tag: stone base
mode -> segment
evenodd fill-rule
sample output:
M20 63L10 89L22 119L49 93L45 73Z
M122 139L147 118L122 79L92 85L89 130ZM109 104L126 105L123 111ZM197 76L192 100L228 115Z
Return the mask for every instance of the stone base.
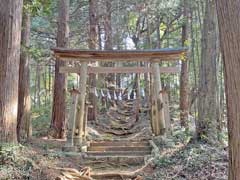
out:
M73 146L64 146L62 149L62 151L67 152L76 152L77 151L77 147Z
M87 146L85 145L84 144L81 148L81 152L87 152Z

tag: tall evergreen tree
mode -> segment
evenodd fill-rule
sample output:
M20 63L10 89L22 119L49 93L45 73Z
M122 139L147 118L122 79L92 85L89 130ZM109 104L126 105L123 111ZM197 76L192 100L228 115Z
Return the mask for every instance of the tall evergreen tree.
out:
M61 66L65 66L65 62L63 62L57 59L56 62L55 67L55 71L54 92L53 103L52 118L51 127L54 131L53 136L56 138L63 138L65 135L66 113L66 101L65 103L66 98L67 84L67 79L66 74L62 74L58 71ZM61 0L59 2L58 17L58 21L57 42L57 47L68 47L69 39L69 24L68 26L69 20L69 0Z
M30 88L30 74L29 59L30 61L28 50L29 50L30 42L30 30L31 22L30 13L26 8L23 12L22 28L21 45L20 65L19 72L19 82L18 97L19 95L18 104L18 108L17 129L17 133L18 141L22 140L21 139L21 135L26 136L24 137L30 138L32 134L31 123L31 116L30 118L31 113L30 111L31 107ZM23 130L23 133L20 132Z
M240 176L239 166L240 164L240 145L239 141L240 129L240 77L240 48L239 44L240 30L240 21L239 14L240 4L240 0L216 0L218 20L219 27L220 33L220 41L222 52L224 64L225 79L225 83L227 102L227 107L229 143L229 175L228 180L238 180Z
M97 15L97 1L95 0L89 0L89 26L90 24L89 33L89 41L88 46L89 44L89 49L97 49L98 41L98 33L97 24L98 20ZM90 74L89 81L90 81L89 83L92 88L89 94L89 100L93 107L88 110L88 119L91 120L96 120L97 108L97 98L94 92L94 88L92 87L96 87L96 74Z
M188 78L189 72L188 61L184 61L183 60L181 69L180 86L180 115L181 125L185 127L189 126L188 125L188 121L189 109L189 76ZM188 32L189 22L188 16L189 14L189 0L183 0L183 8L184 22L182 28L182 45L184 48L185 44L188 42L189 34L188 36L189 30Z
M18 100L18 88L19 74L20 52L21 31L22 13L22 8L23 4L22 0L14 1L16 0L1 0L0 5L0 85L0 142L9 142L13 143L17 142L16 129L17 122Z
M217 65L217 30L216 26L217 20L216 15L215 2L210 0L206 0L206 5L203 25L202 36L202 48L200 68L199 73L200 73L199 78L200 78L199 83L198 111L197 132L199 138L206 138L210 141L217 139L217 95Z

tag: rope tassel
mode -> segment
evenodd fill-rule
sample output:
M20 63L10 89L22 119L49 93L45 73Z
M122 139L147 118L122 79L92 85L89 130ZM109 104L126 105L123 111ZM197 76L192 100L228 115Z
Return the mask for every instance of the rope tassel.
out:
M118 100L115 90L114 93L114 100Z
M102 89L101 90L101 96L104 97L105 97L105 96Z
M118 98L121 102L122 99L122 92L120 92Z
M143 88L141 91L142 97L145 97L145 92Z
M98 93L96 88L94 88L94 92L96 97L99 97Z
M108 99L112 100L111 99L111 96L109 90L107 92Z

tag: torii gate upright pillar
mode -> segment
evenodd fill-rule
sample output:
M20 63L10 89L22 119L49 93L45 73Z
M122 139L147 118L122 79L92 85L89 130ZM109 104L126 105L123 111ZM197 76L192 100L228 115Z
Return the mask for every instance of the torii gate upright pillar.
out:
M152 84L153 90L153 95L152 93L153 99L153 106L154 110L152 112L155 114L152 114L152 122L154 132L155 130L154 134L158 136L159 135L165 135L166 129L165 131L166 126L165 123L164 108L162 92L161 79L160 74L160 70L159 63L153 63L153 86Z
M76 120L75 129L76 133L75 131L74 142L75 146L78 146L80 149L80 151L83 144L84 126L85 110L86 93L87 79L87 72L88 66L87 62L82 62L80 70L80 94L78 104L79 105L77 113L78 113L78 119Z

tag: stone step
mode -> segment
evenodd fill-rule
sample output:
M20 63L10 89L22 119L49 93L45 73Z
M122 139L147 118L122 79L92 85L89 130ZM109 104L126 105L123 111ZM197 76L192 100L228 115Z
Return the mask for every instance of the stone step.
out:
M129 116L133 116L135 112L136 111L131 110L133 111L123 110L122 111L118 109L116 112L120 115L122 115L128 117Z
M91 151L86 153L88 154L86 155L91 156L116 156L116 157L121 156L141 156L150 155L151 153L151 151L108 151L104 152L100 151Z
M137 151L135 152L142 151L151 151L152 148L149 146L92 146L88 147L88 152L97 151Z
M92 178L96 180L121 180L126 179L124 180L128 179L127 180L133 179L131 177L120 175L122 174L117 175L111 174L99 174L95 173L91 175Z
M102 162L103 164L108 163L121 166L122 164L124 165L135 166L144 164L144 156L108 156L96 156L89 155L83 158L86 160L92 162L93 162L96 166L97 162Z
M115 140L117 141L100 141L92 142L90 143L90 147L93 146L109 146L114 147L112 146L121 147L137 147L150 146L150 143L147 141L138 141L140 142L134 141L122 141L124 140L119 141Z
M105 165L108 163L112 164L110 165L112 166L110 167L115 169L121 167L132 166L138 166L144 164L145 157L143 156L108 156L110 155L104 156L95 156L89 155L85 157L84 158L84 163L89 162L86 166L90 165L88 164L94 164L91 166L93 170L97 170L99 165L102 165L102 168L100 169L109 169L109 167Z

